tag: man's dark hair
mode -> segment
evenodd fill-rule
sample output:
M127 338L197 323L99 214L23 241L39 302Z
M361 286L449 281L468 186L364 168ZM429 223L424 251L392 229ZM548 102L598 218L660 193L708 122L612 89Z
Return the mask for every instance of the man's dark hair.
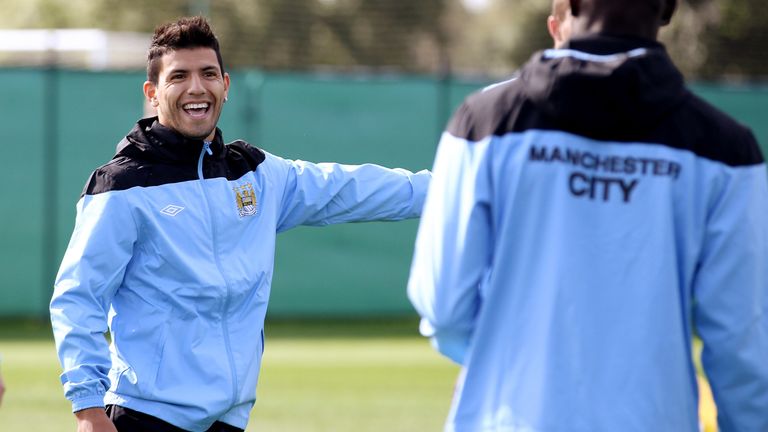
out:
M194 17L184 17L174 22L170 22L157 27L154 32L153 38L148 52L147 67L147 79L154 84L158 84L162 56L170 52L181 49L202 48L210 48L214 50L222 73L224 73L224 68L218 40L205 17L196 16Z
M677 0L569 0L571 13L574 17L587 16L590 23L600 22L601 32L618 34L641 35L647 37L656 37L659 27L669 23L677 5Z
M559 21L561 22L565 20L569 12L570 6L568 0L553 0L551 15L555 17Z

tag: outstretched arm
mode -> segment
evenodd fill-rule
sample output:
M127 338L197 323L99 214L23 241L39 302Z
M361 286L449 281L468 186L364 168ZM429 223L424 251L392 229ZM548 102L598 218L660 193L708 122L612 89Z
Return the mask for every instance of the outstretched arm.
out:
M345 165L333 163L314 163L284 160L268 154L283 167L286 177L281 214L278 223L278 231L283 231L299 225L319 226L347 222L398 220L417 217L421 214L422 208L431 175L427 170L415 173L402 169L391 169L372 164L356 165Z

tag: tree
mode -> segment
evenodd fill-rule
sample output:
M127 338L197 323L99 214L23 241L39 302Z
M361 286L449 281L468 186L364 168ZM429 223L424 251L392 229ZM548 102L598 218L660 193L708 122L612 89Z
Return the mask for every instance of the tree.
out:
M736 76L755 79L768 77L768 56L763 54L768 46L768 31L764 25L768 20L768 9L761 5L760 0L681 0L671 25L662 30L661 39L666 45L676 63L689 78L710 79L726 76ZM476 70L480 64L486 71L507 74L522 64L536 50L547 48L551 45L545 26L545 20L551 6L550 1L532 0L521 0L514 2L506 0L491 0L489 8L478 13L466 13L456 19L462 24L454 26L463 30L452 52L455 64L462 70Z
M768 30L765 25L768 20L768 9L762 1L754 0L720 0L716 2L719 9L719 19L708 28L705 37L706 42L709 48L707 60L699 72L702 77L711 78L722 76L768 77L768 56L765 51L768 47Z
M80 27L149 32L158 24L189 13L204 3L215 30L221 39L223 54L228 66L256 66L268 69L305 70L319 67L384 70L429 73L444 72L449 63L457 71L479 74L508 75L537 51L552 46L544 24L551 5L550 0L488 0L488 8L479 11L465 9L465 0L255 0L245 2L236 0L167 0L160 2L148 0L6 0L9 4L0 17L0 28L65 28ZM768 56L763 54L768 44L768 10L757 0L680 0L678 11L671 26L662 30L662 38L676 62L688 77L711 79L725 76L768 77Z

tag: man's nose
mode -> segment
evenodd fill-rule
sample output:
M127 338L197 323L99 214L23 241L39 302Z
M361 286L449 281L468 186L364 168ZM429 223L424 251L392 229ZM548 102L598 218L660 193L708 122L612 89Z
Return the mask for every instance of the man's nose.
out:
M188 94L203 94L207 91L203 83L203 80L201 76L195 74L191 76L190 83L188 90Z

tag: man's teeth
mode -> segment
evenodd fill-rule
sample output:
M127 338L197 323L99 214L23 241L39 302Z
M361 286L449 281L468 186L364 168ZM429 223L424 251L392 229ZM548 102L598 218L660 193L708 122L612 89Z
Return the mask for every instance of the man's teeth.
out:
M209 105L208 103L192 103L188 104L184 104L183 109L207 109Z

